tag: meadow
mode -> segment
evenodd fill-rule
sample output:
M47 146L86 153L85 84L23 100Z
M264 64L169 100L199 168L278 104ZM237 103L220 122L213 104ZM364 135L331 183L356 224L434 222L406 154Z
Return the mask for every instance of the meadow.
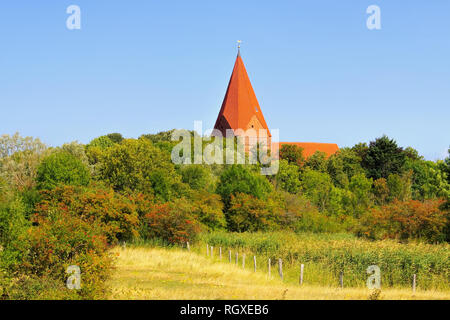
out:
M165 299L173 300L192 299L204 300L229 299L239 299L252 300L257 299L280 300L324 299L328 300L339 299L384 299L388 300L417 299L450 299L450 291L424 290L419 288L414 294L410 288L383 288L379 291L370 290L366 288L340 288L336 286L323 286L315 285L307 281L304 285L300 286L289 281L281 281L275 274L270 278L262 269L255 272L251 268L243 269L239 266L214 259L201 254L176 247L168 248L162 248L140 245L140 246L115 247L112 252L116 257L115 268L111 278L107 283L110 288L109 299L148 299L152 300Z
M246 254L245 268L253 270L253 256L256 256L258 269L268 273L268 259L271 258L272 270L272 275L278 276L277 269L278 259L282 259L283 267L283 275L285 282L293 284L299 283L300 265L304 263L304 284L337 287L339 283L340 273L343 272L344 287L351 287L360 288L365 287L368 276L366 272L367 266L376 265L381 268L381 282L383 287L396 288L411 288L413 275L417 276L417 287L425 290L450 290L450 247L449 243L441 244L429 244L409 242L405 244L390 240L372 241L357 238L350 234L316 234L308 233L298 234L286 232L230 233L222 232L202 233L199 241L191 250L206 256L206 245L214 246L214 256L218 259L219 247L222 248L223 261L228 261L229 250L232 250L232 263L235 263L235 254L238 253L239 265L242 266L242 256Z

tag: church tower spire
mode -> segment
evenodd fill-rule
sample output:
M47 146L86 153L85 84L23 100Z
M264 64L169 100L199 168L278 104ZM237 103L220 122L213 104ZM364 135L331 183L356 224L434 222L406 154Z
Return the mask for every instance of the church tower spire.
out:
M225 138L227 129L231 129L235 130L240 129L246 131L253 128L257 134L261 128L267 130L267 134L270 138L271 135L263 115L249 78L240 53L240 45L241 41L238 41L238 52L231 77L228 86L220 111L215 124L214 129L220 130Z

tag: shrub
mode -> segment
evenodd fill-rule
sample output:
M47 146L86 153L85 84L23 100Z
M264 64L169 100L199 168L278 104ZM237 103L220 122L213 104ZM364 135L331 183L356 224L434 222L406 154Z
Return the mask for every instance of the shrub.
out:
M36 216L33 222L38 225L29 229L27 236L22 240L29 243L29 247L19 267L19 272L33 278L48 279L63 284L68 276L66 272L68 266L73 265L79 266L81 270L81 289L75 293L80 298L92 299L97 298L105 298L106 289L104 283L107 278L112 261L108 253L107 240L101 224L94 219L85 220L64 210L50 210L46 217ZM60 290L68 290L65 288Z
M226 215L229 230L239 232L277 229L281 211L277 204L270 199L267 200L259 199L251 195L240 193L231 196L230 207Z
M178 199L172 202L159 204L155 204L145 216L144 237L148 239L157 238L167 241L173 244L179 244L194 240L200 231L199 223L196 221L191 211L191 206L184 199Z
M85 221L95 220L101 224L104 233L110 243L115 243L119 241L128 240L138 236L139 224L138 212L132 199L119 194L110 189L94 188L78 188L66 186L42 192L42 200L36 207L36 215L43 217L47 216L51 210L60 210L73 215L78 216Z
M266 178L258 173L252 171L248 168L242 165L232 165L224 170L220 177L220 179L216 191L222 198L225 205L225 210L229 209L231 198L232 196L241 193L247 194L259 199L264 199L271 192L273 188Z
M39 189L52 189L58 186L63 185L83 186L87 186L90 180L90 175L89 170L86 165L82 163L82 161L71 154L67 152L56 152L43 159L42 163L39 166L37 172L37 181Z
M444 201L440 200L429 200L422 202L416 200L402 201L396 200L393 202L384 206L370 210L361 220L361 226L359 230L359 234L374 239L394 238L395 239L424 239L432 242L445 240L445 228L448 223L449 215L439 209Z

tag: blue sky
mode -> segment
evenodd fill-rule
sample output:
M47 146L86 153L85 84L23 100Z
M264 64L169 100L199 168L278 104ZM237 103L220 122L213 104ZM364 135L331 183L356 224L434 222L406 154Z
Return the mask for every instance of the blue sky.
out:
M205 130L213 126L220 108L236 55L236 40L243 40L241 54L270 129L280 129L280 140L285 141L335 142L342 147L369 141L384 134L396 139L402 147L412 146L428 159L445 158L450 141L450 0L423 1L335 0L299 1L171 1L132 1L75 0L69 1L1 1L0 8L0 88L1 134L17 132L41 138L47 144L56 145L75 140L85 143L97 136L112 132L121 132L126 138L176 128L193 129L194 120L203 120ZM66 25L66 9L71 3L81 7L81 30L67 30ZM373 3L381 8L381 30L368 30L366 26L366 8Z

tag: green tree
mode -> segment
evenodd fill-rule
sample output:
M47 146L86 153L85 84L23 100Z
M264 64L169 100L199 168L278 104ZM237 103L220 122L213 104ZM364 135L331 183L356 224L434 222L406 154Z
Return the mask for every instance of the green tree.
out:
M280 149L279 152L279 158L282 160L287 160L289 164L294 164L301 168L303 167L305 163L305 159L303 155L303 148L299 147L295 145L291 145L283 144Z
M306 160L306 165L304 166L313 170L323 172L327 172L327 157L325 153L320 151L316 151L315 153Z
M404 167L406 159L406 155L402 148L398 147L397 143L393 140L384 135L380 138L378 138L370 143L367 153L363 159L362 164L366 170L369 177L374 179L385 178L392 174L400 174L404 172Z
M341 148L337 153L330 156L327 163L327 170L331 177L335 186L342 188L347 188L350 180L354 175L365 172L361 166L361 159L359 155L353 150L349 148Z
M222 172L216 190L217 194L221 196L225 206L226 212L229 208L231 196L240 193L249 194L259 199L264 199L273 190L272 186L265 177L243 165L231 165Z
M121 144L116 144L109 148L103 153L100 161L99 174L99 178L107 182L117 191L133 190L148 193L152 193L164 200L168 200L173 196L179 195L180 188L186 188L182 185L181 178L175 170L174 164L171 162L170 155L156 147L147 139L142 138L138 139L124 139Z
M286 160L280 160L279 164L279 168L278 172L275 177L275 183L276 187L281 189L290 193L297 193L300 189L299 171L299 167L295 164L291 164Z
M204 190L209 189L213 182L213 176L211 171L209 167L204 165L197 165L182 165L180 169L181 174L183 182L189 185L192 189L197 190Z
M387 185L389 190L389 194L388 201L392 201L396 199L402 201L411 199L411 181L412 173L413 172L409 171L401 175L397 174L393 174L389 175L387 181Z
M302 193L309 199L318 207L320 211L324 211L329 203L330 193L332 189L333 185L330 177L328 173L313 170L307 167L302 174L301 179Z
M39 189L52 189L60 185L87 186L90 180L90 172L86 165L79 159L67 152L60 151L52 154L43 159L37 170L37 185Z
M364 174L358 174L353 176L350 182L349 187L350 191L353 193L352 204L353 210L353 214L356 218L360 216L371 206L371 196L370 198L373 183L372 179L368 179Z

